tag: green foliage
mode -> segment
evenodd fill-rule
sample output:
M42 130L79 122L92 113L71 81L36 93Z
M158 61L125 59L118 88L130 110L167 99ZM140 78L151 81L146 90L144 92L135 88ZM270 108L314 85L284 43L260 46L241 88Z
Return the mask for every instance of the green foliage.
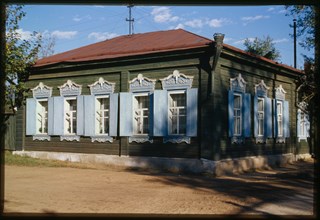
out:
M23 166L32 167L63 167L82 168L93 168L89 166L90 165L80 163L63 161L54 160L50 160L34 158L26 156L14 155L9 151L5 151L5 165Z
M275 43L273 43L273 39L269 36L268 36L263 39L258 38L256 37L252 42L251 40L247 38L244 42L244 46L246 47L245 51L250 53L264 57L275 61L279 59L280 57L280 53L275 47Z
M6 46L5 50L6 54L5 60L6 66L5 65L6 73L6 104L11 106L12 110L15 107L20 107L23 103L28 90L25 85L25 83L29 76L31 66L35 63L40 46L41 39L41 35L34 32L27 38L23 38L21 34L21 29L19 29L19 23L26 14L26 13L22 11L23 7L22 5L6 5Z
M284 7L290 12L286 16L292 15L296 20L297 33L297 37L301 39L299 43L302 47L308 50L310 50L314 48L315 40L315 7L311 5L288 5ZM292 23L289 27L293 27ZM291 36L293 37L292 33Z

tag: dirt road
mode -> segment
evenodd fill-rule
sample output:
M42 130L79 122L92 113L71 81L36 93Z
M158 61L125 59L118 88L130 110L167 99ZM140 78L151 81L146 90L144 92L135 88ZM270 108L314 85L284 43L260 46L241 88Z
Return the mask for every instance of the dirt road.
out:
M5 166L5 213L19 212L28 213L122 213L171 214L218 214L237 215L242 214L313 215L313 162L297 162L294 164L272 170L230 176L216 177L143 171L118 169L113 168L93 169L34 167Z

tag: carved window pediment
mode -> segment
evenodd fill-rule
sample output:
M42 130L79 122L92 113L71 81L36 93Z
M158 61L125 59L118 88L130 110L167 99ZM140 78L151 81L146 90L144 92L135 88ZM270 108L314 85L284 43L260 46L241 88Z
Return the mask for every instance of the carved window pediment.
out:
M47 86L45 85L41 82L40 81L39 85L32 89L31 89L33 93L33 97L36 98L40 98L51 97L52 93L52 87Z
M129 82L130 91L132 92L149 91L153 91L155 88L155 84L156 80L145 77L141 74L138 74L138 76L130 81Z
M114 92L115 84L116 83L107 82L109 81L105 80L101 77L100 76L99 80L92 84L91 84L87 86L91 88L90 89L91 95L97 95L101 94L112 93Z
M285 99L285 94L287 93L283 88L281 84L276 88L275 89L275 93L276 99L286 100Z
M262 79L261 82L259 84L255 85L255 94L258 96L267 96L267 94L269 87L268 88Z
M305 102L303 101L298 103L298 108L305 112L307 111L307 106L309 105Z
M246 88L246 85L247 83L242 77L240 72L237 77L233 78L230 79L230 90L240 92L245 92Z
M194 76L186 76L185 74L181 73L177 70L174 70L172 74L167 77L160 79L162 84L162 88L165 89L187 89L192 87L193 77Z
M60 90L60 95L63 96L76 96L81 94L81 92L82 86L77 84L74 82L70 80L67 80L67 82L61 86L58 86L58 87Z

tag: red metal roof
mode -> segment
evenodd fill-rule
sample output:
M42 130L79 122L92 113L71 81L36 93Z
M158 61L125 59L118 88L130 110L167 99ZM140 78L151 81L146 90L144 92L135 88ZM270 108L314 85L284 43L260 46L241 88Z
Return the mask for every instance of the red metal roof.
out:
M70 62L89 61L106 59L151 53L194 48L206 46L213 41L211 40L181 29L176 30L160 31L140 34L124 35L100 42L75 49L38 60L34 66L36 67L63 62Z
M181 29L173 30L151 32L139 34L127 35L121 36L75 49L58 54L38 60L34 66L37 67L64 62L73 62L88 61L101 60L138 55L162 52L177 50L181 50L194 48L205 47L214 41L209 39ZM250 56L262 61L269 63L301 73L302 71L266 58L249 53L227 44L223 44L223 47L232 51Z

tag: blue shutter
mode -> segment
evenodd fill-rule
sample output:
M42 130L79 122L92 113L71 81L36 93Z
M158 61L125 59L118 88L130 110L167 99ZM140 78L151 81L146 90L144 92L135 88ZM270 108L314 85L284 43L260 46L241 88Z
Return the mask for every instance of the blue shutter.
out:
M258 135L258 96L255 95L254 98L254 107L253 105L254 109L254 137L257 137Z
M242 117L243 125L243 133L244 137L250 137L251 133L251 94L247 93L246 92L243 96L243 119Z
M91 95L86 95L88 96L84 96L84 135L87 136L93 136L95 133L95 120L96 122L95 115L95 96Z
M83 95L79 95L78 97L77 95L77 135L84 135L84 119L85 121L84 116L84 97Z
M109 109L110 114L109 121L109 136L117 136L118 124L118 93L114 93L116 94L110 94L110 111Z
M35 98L27 98L26 101L26 135L35 135L36 133L36 120L37 113L36 108L37 110L37 102Z
M64 97L58 96L60 97L53 97L54 113L54 117L53 134L56 135L63 135L64 133Z
M149 121L149 136L153 137L151 136L155 135L153 133L153 124L154 116L153 118L154 112L153 113L154 105L153 107L154 101L154 95L152 92L149 96L149 117L148 115L149 119L148 117Z
M196 137L197 135L197 129L198 123L197 125L198 109L198 89L196 88L190 88L192 89L187 89L186 93L187 103L187 124L186 135L190 137Z
M233 137L234 129L234 96L233 91L230 91L229 89L228 94L228 124L229 126L228 131L229 137Z
M120 136L132 136L133 130L133 116L132 97L132 93L120 93Z
M297 113L297 126L296 124L297 128L297 137L300 137L301 135L301 125L300 127L301 121L301 110L299 109Z
M48 135L53 135L54 125L54 101L52 97L49 97L48 100Z
M153 135L156 136L167 136L168 134L168 97L167 90L156 90L154 91L153 102L153 107L154 105L153 114L154 125L153 128Z
M289 118L290 120L289 113L289 105L288 101L284 101L283 104L283 123L284 133L284 137L290 137L290 133Z
M274 137L277 138L278 136L278 131L277 116L277 100L275 99L273 99L273 108L274 116L273 114L274 128L273 126L274 130L273 130L274 132Z
M271 99L267 97L265 97L265 107L264 111L265 119L264 117L265 122L264 127L264 134L265 138L272 138L272 107Z

